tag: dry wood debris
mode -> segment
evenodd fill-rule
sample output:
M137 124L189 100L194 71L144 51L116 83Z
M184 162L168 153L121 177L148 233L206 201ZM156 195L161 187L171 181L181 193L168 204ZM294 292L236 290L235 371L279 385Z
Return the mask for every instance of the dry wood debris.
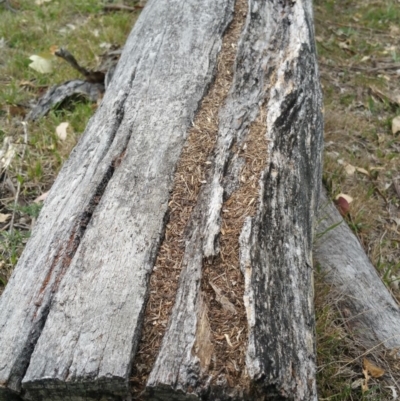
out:
M165 331L175 298L184 250L184 235L185 229L197 200L201 187L204 182L211 163L209 159L214 148L218 129L218 113L231 86L233 75L233 70L238 39L243 27L247 11L247 4L245 0L236 1L234 18L224 37L221 51L218 58L216 77L208 93L204 98L193 123L193 127L190 131L175 174L174 188L169 202L170 214L165 234L150 281L150 295L144 320L142 337L134 364L132 381L134 394L138 395L145 385L147 379L156 357ZM242 328L247 325L242 303L243 289L239 297L241 309L236 320L241 322ZM228 288L225 282L215 281L223 293ZM206 269L204 281L215 280L215 276L208 278ZM238 266L235 272L235 276L241 276ZM241 334L240 340L245 343L245 335ZM232 338L236 349L238 341ZM240 223L237 228L238 232L242 229ZM208 317L215 311L209 311ZM243 279L237 278L237 283ZM218 320L213 319L213 325ZM222 329L222 332L230 331Z

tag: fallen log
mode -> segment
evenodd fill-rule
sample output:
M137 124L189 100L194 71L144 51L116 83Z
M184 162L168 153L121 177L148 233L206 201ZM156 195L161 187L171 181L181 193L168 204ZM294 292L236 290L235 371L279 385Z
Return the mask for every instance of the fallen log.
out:
M243 1L223 0L182 1L159 0L148 3L132 31L102 103L58 177L46 201L32 235L3 294L0 303L0 400L70 400L129 399L131 390L143 399L237 399L316 400L311 254L313 217L317 209L321 174L322 106L315 52L311 2L250 0L248 5Z
M325 192L322 190L316 233L317 238L314 247L314 257L323 275L324 281L330 285L335 295L336 304L348 329L361 345L368 349L373 349L379 346L390 350L400 348L400 308L378 275L360 243Z

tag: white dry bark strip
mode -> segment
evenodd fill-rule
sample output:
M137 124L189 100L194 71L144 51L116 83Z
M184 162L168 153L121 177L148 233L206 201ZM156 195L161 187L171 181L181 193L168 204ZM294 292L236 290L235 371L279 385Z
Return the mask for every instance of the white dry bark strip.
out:
M276 68L271 77L267 109L267 139L269 143L269 156L263 176L259 211L255 217L247 220L241 235L241 266L246 282L246 301L250 329L247 359L247 368L250 376L271 399L316 400L313 292L312 287L312 227L317 209L320 189L322 137L322 102L315 50L311 1L276 2L265 2L251 11L265 16L270 38L268 53L271 57L266 66L273 64Z
M332 288L338 307L349 330L365 348L373 348L380 345L388 349L400 349L400 310L399 306L381 280L357 238L348 226L324 190L321 195L318 225L316 230L317 238L314 247L314 260L320 267L324 279Z
M208 0L198 1L158 0L149 2L136 24L127 42L112 81L100 107L92 119L79 143L64 166L46 201L32 236L0 301L0 400L8 400L20 392L23 377L24 397L35 400L88 399L93 396L127 394L129 375L139 336L149 277L163 232L174 170L192 120L202 98L212 80L222 37L232 15L232 2Z
M322 102L316 60L311 1L270 1L250 0L247 23L239 44L234 82L226 103L220 114L219 131L212 172L201 193L188 230L185 256L176 301L165 337L147 384L148 399L167 400L174 396L184 399L196 399L207 394L210 399L242 399L245 395L231 389L223 381L213 387L210 383L215 378L208 375L206 365L194 351L201 341L198 337L198 317L202 315L200 285L203 259L217 254L223 198L233 190L224 185L233 181L238 185L238 177L229 180L230 174L239 172L240 159L234 154L233 144L240 148L245 142L251 123L256 119L261 107L266 109L266 138L269 142L268 159L261 180L260 206L256 216L247 220L241 238L241 267L246 278L246 298L250 333L247 361L247 370L251 381L258 386L259 392L253 398L268 396L272 399L316 400L314 325L311 252L314 215L317 209L321 176L322 124Z

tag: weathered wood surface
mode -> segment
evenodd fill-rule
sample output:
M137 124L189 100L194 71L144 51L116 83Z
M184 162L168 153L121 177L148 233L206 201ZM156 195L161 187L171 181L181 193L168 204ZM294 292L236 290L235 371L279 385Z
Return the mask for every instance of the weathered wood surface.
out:
M0 300L0 399L9 400L12 394L19 394L23 377L25 397L32 399L86 399L100 395L127 395L131 361L135 353L146 296L147 283L164 229L173 172L189 127L199 103L212 79L222 35L231 17L233 4L227 0L182 1L159 0L149 2L130 35L113 79L102 103L77 146L64 166L50 193L31 238Z
M187 233L183 270L172 316L157 359L147 385L147 392L155 399L166 400L181 393L189 393L195 399L205 393L213 399L228 399L232 398L316 400L311 246L313 218L317 208L321 175L322 128L322 102L316 63L311 2L291 2L251 0L245 28L239 43L234 81L226 102L219 115L219 130L212 171L202 190ZM202 327L203 305L200 281L204 259L217 256L223 202L232 192L230 175L236 175L236 185L239 186L238 167L243 161L239 150L246 146L251 125L260 114L264 114L265 137L269 144L265 168L262 174L258 209L254 217L248 217L243 229L240 242L241 268L246 279L247 316L249 324L249 339L246 367L253 388L258 385L258 391L250 395L230 388L224 378L208 376L207 363L195 348L207 348Z
M55 86L48 91L39 101L37 105L31 110L27 117L28 121L32 120L33 121L44 116L54 107L61 104L68 99L74 96L82 96L87 98L93 102L97 101L104 93L104 84L95 84L81 80L72 80L58 86Z
M400 309L398 304L393 298L383 283L358 240L327 195L325 191L321 191L321 197L318 224L316 231L318 238L314 246L314 257L324 276L324 280L331 285L337 300L337 305L343 317L345 323L356 339L368 349L380 345L388 349L400 349Z
M233 16L233 0L201 1L156 0L149 2L132 31L104 100L60 174L46 202L32 236L0 301L0 400L20 399L39 400L120 400L129 398L129 378L141 331L149 279L165 229L174 173L193 118L214 76L223 33ZM185 234L183 268L173 310L162 345L146 386L146 399L237 399L316 400L311 255L313 219L317 209L321 174L322 108L315 51L311 1L249 0L249 12L239 43L232 88L219 113L219 129L208 175L199 195ZM257 184L254 214L243 209L237 242L237 259L245 279L244 299L248 323L247 356L243 368L246 386L242 388L230 383L228 377L209 370L215 344L208 322L207 297L201 289L205 261L219 258L223 205L243 187L241 175L246 149L258 146L253 141L255 123L259 130L261 168L254 179Z

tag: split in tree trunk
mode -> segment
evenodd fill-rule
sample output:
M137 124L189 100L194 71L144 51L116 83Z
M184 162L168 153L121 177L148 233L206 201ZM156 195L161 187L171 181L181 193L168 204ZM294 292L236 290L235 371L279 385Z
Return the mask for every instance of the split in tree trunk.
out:
M0 301L0 400L9 400L11 396L34 400L70 400L126 399L132 391L144 390L141 398L158 400L221 399L316 400L311 254L313 217L317 210L321 175L322 105L316 61L311 2L287 1L238 0L234 9L233 0L150 1L132 31L102 103L53 186L31 238Z

